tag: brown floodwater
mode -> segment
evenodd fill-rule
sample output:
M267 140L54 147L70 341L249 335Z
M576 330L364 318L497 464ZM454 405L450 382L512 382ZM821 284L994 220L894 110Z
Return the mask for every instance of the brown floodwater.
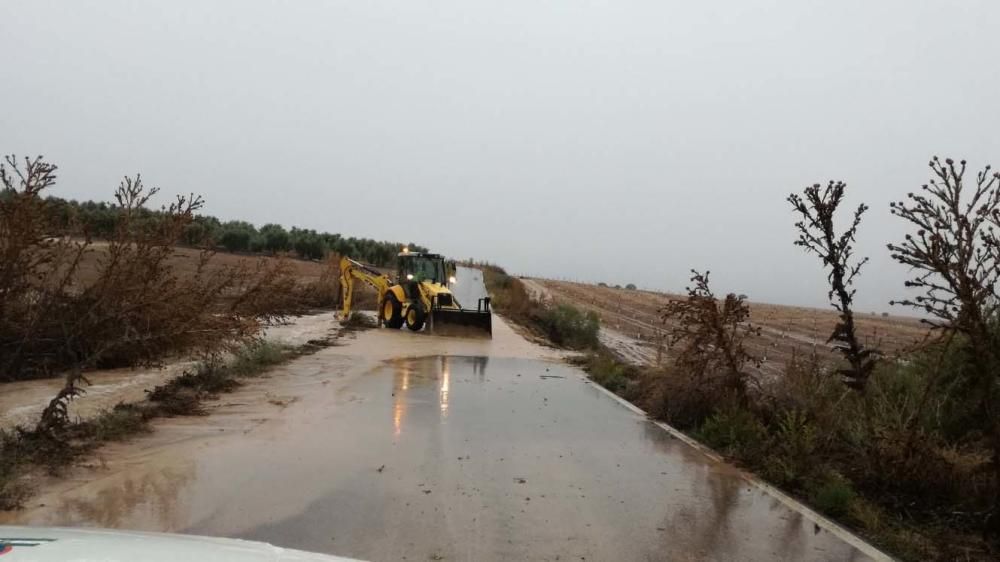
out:
M278 369L274 375L220 399L209 417L167 420L148 438L105 448L102 458L46 488L23 512L0 514L0 522L172 531L263 540L277 545L373 560L867 560L880 554L850 535L792 507L727 464L711 459L588 382L579 370L546 358L545 350L519 351L507 326L500 322L496 341L452 340L383 331L363 332L354 344L327 349ZM410 352L435 354L394 358L393 343L416 341Z
M87 419L113 407L120 402L133 402L141 400L154 388L194 367L197 362L192 359L175 359L160 367L138 368L125 368L89 371L86 376L89 383L83 386L84 394L69 404L69 413L72 418ZM53 378L0 383L0 430L10 430L18 425L29 427L36 423L42 411L65 383L62 376ZM334 313L327 312L313 315L292 317L286 322L265 328L260 336L267 341L295 346L304 344L311 340L321 340L336 336L340 329Z

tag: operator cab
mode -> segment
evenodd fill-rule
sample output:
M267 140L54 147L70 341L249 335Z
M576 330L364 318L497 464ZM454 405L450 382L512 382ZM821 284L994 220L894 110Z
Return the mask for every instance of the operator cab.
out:
M410 281L420 282L426 281L446 286L455 283L454 267L449 267L442 255L437 254L410 252L406 249L398 254L398 267L397 278L399 283Z

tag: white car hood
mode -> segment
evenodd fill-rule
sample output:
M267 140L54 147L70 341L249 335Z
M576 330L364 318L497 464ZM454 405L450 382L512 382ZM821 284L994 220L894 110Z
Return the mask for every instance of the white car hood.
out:
M352 559L282 548L265 543L242 540L171 534L92 529L0 526L0 562L168 562L193 562L206 561L229 562L344 562Z

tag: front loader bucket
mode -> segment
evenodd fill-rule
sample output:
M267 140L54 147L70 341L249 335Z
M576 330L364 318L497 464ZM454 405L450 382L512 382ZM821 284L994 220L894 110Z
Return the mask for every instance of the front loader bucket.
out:
M466 309L438 308L432 309L430 326L432 333L442 335L457 335L466 336L485 335L492 338L492 315L490 309L490 298L480 299L478 309Z

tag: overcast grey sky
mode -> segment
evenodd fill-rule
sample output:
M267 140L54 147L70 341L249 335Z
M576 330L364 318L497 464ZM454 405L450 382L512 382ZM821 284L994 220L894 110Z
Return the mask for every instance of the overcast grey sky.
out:
M122 175L138 172L167 193L202 193L210 214L385 239L418 241L450 256L490 259L520 273L680 290L691 267L711 269L719 289L748 293L754 300L823 306L825 277L816 259L792 247L794 218L784 198L791 191L832 178L848 181L851 204L866 201L873 208L862 227L859 250L873 258L858 289L864 310L886 310L907 272L891 262L883 243L901 237L902 225L888 214L887 203L926 181L930 155L964 157L977 167L1000 160L1000 1L978 1L606 1L192 2L53 2L5 0L0 6L0 50L4 55L0 152L44 155L61 167L57 196L108 199Z

